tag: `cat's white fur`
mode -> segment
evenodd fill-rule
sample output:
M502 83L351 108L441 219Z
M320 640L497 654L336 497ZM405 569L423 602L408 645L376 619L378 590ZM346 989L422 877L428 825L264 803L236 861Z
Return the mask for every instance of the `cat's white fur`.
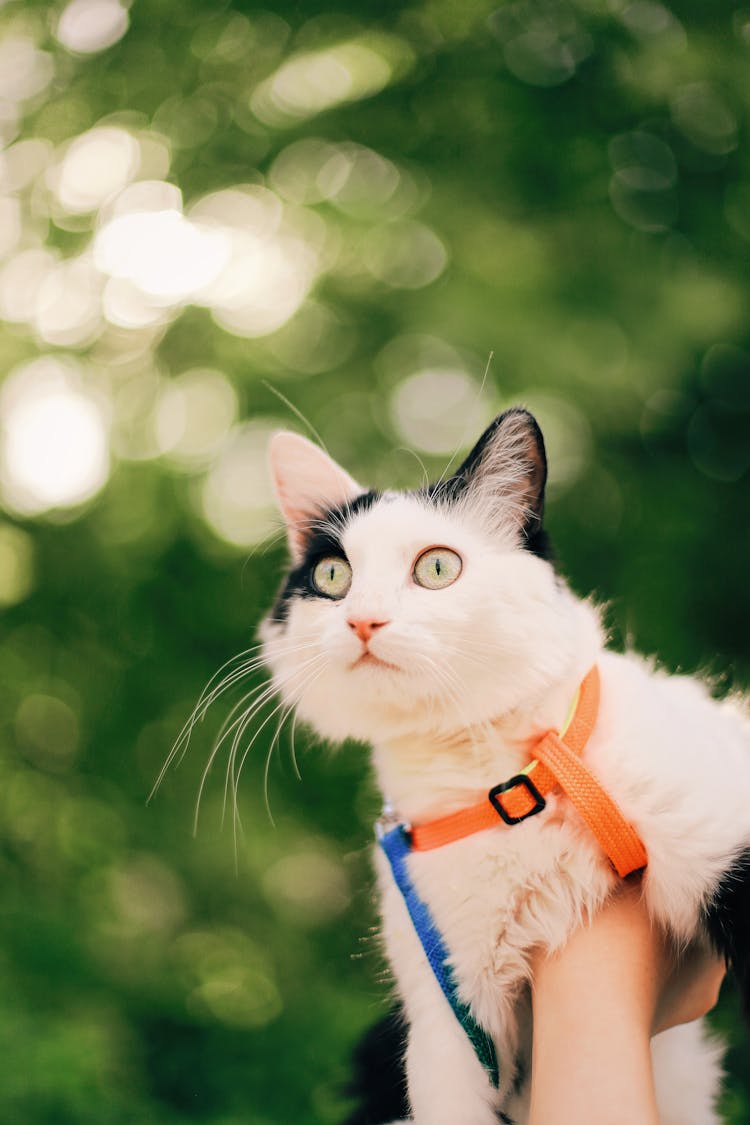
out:
M518 478L487 488L455 505L437 505L414 494L389 494L341 523L341 539L354 576L345 599L292 598L285 623L268 619L262 628L266 659L282 694L323 737L369 741L378 782L402 819L419 823L474 803L529 762L529 741L563 722L582 676L596 662L601 672L601 707L584 758L638 830L650 856L642 888L653 917L684 941L695 938L701 907L734 857L750 840L750 722L738 703L714 701L699 679L663 674L637 656L607 652L596 607L573 596L548 563L520 548L518 510L511 496ZM528 1082L519 1095L513 1093L514 1059L529 1052L528 955L533 946L553 950L605 900L617 879L578 815L563 797L552 795L543 813L511 828L504 825L410 858L411 875L446 940L463 1000L495 1041L501 1070L501 1091L494 1091L436 983L385 860L376 854L385 944L410 1025L407 1068L412 1118L420 1125L496 1125L499 1106L521 1125L527 1117ZM663 1125L712 1125L721 1053L697 1024L668 1031L654 1040L653 1055ZM295 554L315 511L363 491L315 446L296 435L278 435L272 450L273 471ZM464 560L460 578L442 590L423 589L413 581L414 561L423 550L434 545L450 547ZM369 640L370 653L387 664L356 663L364 646L346 620L387 622Z

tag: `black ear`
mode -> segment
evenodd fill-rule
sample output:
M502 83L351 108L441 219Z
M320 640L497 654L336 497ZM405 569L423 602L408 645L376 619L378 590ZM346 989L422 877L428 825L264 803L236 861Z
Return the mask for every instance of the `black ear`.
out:
M733 974L740 993L745 1020L750 1026L750 848L744 850L721 879L704 909L703 917L711 942L717 953L724 957Z
M513 407L500 414L485 431L459 469L437 489L454 500L475 499L487 508L488 514L495 510L500 520L513 522L520 532L525 547L544 558L549 558L549 545L543 527L544 494L547 477L547 462L543 436L533 415L521 407Z

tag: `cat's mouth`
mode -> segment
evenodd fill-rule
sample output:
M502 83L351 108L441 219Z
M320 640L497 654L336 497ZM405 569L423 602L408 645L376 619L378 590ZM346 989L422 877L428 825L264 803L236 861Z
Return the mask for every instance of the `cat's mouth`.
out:
M357 660L351 665L352 669L363 666L380 667L396 671L401 671L402 669L395 665L383 660L368 650L363 652Z

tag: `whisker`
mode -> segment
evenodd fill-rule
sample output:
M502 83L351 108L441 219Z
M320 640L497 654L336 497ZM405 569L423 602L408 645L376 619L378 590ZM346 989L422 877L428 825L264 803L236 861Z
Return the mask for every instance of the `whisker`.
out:
M256 653L263 649L263 643L259 642L224 663L210 679L202 691L188 719L179 733L162 766L147 799L147 803L152 800L169 769L176 761L179 766L187 751L193 731L196 725L204 720L207 712L216 700L237 682L258 669L266 666L266 659L262 654L243 659L251 653ZM314 640L304 644L296 643L283 646L277 650L278 655L286 657L316 646ZM231 669L217 684L217 679L226 668ZM234 668L238 661L242 662Z
M235 771L234 762L240 741L252 717L239 728L232 745L232 783L234 836L235 848L237 844L236 829L236 824L238 817L238 794L239 780L246 760L252 747L263 730L271 720L282 708L295 706L298 700L294 700L289 705L283 699L270 713L258 728L243 752L239 765ZM271 756L273 747L273 742L266 759L264 773L264 799L267 812L271 823L275 828L275 824L268 797L268 782ZM326 669L322 667L304 687L302 694L306 691L312 681L317 678ZM326 659L323 653L320 657L312 659Z
M416 451L406 446L401 446L397 448L396 452L404 452L411 455L418 463L422 471L422 479L421 488L426 489L429 484L429 474L423 460Z
M465 425L458 444L451 457L441 474L436 483L439 485L446 480L448 471L455 460L460 451L464 446L468 430L468 421ZM489 372L494 355L494 351L490 350L481 382L475 397L478 402L484 390L488 378Z
M290 746L291 758L295 774L298 781L302 782L302 776L299 768L295 745L295 734L298 717L298 712L295 710L292 721L292 724L290 734Z
M269 775L274 743L273 739L266 758L264 769L264 798L266 809L272 824L274 824L272 813L270 808L269 791ZM300 701L306 692L325 670L325 665L308 679L298 699L289 704L286 712L282 717L282 724L290 712ZM246 749L239 766L238 778L250 749L260 731L258 731ZM273 717L274 711L269 718Z
M227 767L224 802L226 806L227 790L230 774L232 779L232 788L236 790L234 768L236 756L242 736L249 725L264 705L297 677L304 674L322 658L323 654L317 653L289 672L266 685L255 700L250 705L243 714L231 724L221 738L221 743L234 731Z
M225 731L213 751L213 757L225 740L234 730L225 776L224 795L222 811L222 824L225 815L231 776L231 789L236 792L235 775L235 760L243 734L260 710L283 688L298 675L305 672L309 666L320 658L315 656L306 661L299 667L291 671L284 676L265 685L258 696L242 714Z
M211 678L203 690L188 719L185 723L173 745L164 763L147 799L147 803L153 798L169 768L178 754L182 760L194 726L205 716L205 710L202 711L206 693L210 686L221 672L235 661L243 657L259 645L252 648L226 662Z
M289 400L285 395L266 380L261 380L261 383L283 403L303 424L313 435L322 449L327 453L328 451L325 443L319 433L298 407Z
M248 564L258 555L263 555L275 547L278 541L288 536L286 524L282 523L277 530L261 539L254 545L245 559L242 567L241 576L244 589L244 581Z
M216 758L227 738L239 730L245 720L249 723L260 708L295 676L305 669L313 658L309 658L300 667L274 681L260 684L244 695L232 709L224 721L212 749L208 760L202 774L197 796L193 824L193 833L197 833L200 806L207 779ZM290 650L297 652L315 646L311 644L290 646ZM226 808L228 780L226 781L222 818L223 823ZM248 703L244 712L239 717L234 718L238 710Z
M451 675L450 670L437 664L431 657L422 654L422 660L429 665L435 676L447 692L450 700L455 706L464 724L463 729L470 739L472 746L476 748L475 731L484 726L482 721L478 722L472 718L468 718L464 710L464 705L460 694L461 686L455 677Z

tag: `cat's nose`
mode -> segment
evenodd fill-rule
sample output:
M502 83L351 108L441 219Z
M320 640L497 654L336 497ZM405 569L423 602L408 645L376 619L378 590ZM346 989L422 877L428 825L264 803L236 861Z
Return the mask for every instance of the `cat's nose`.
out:
M389 623L388 621L379 621L366 618L347 618L347 624L357 635L361 641L366 642L370 639L376 630L381 628Z

